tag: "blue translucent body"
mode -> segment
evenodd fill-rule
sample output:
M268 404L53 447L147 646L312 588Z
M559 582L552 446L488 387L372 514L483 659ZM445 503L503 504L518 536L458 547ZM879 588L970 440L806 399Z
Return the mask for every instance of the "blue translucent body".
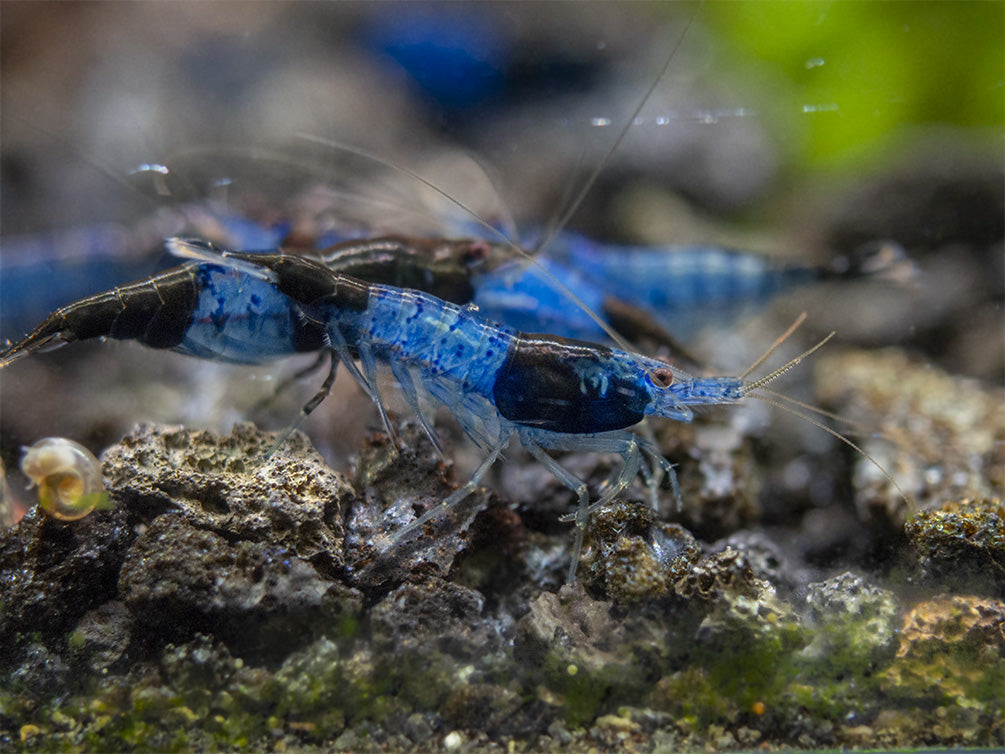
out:
M372 287L367 308L361 312L336 310L323 313L326 321L337 323L349 343L370 343L377 358L387 361L395 358L419 367L428 375L454 383L462 393L473 393L487 398L491 396L497 374L506 357L516 332L479 317L466 308L454 305L418 291L376 285Z
M766 257L710 245L687 245L658 247L601 245L575 233L566 232L558 236L548 250L548 255L574 269L595 284L602 284L609 295L647 308L668 318L676 312L703 306L729 305L737 301L756 303L767 300L781 291L814 279L818 272L806 267L783 265Z
M538 258L537 264L523 260L501 266L495 270L475 276L475 292L474 302L484 316L525 332L545 332L572 338L599 341L605 340L608 336L596 321L589 316L588 312L600 313L605 296L604 290L579 270L547 257ZM570 290L580 299L580 304L570 301L568 292L556 284L555 280Z
M604 318L604 300L612 299L643 310L670 334L685 339L705 325L726 323L784 291L823 277L827 273L816 268L780 264L764 256L707 245L670 246L663 248L599 244L577 234L566 232L557 235L535 264L521 260L476 276L475 302L486 315L523 330L546 331L572 338L600 341L608 339L606 331L580 307L571 301L567 290L572 292L589 310Z
M266 281L232 268L202 264L193 266L201 285L198 307L184 340L173 350L201 358L241 364L258 364L297 353L293 339L297 328L296 307L287 297Z

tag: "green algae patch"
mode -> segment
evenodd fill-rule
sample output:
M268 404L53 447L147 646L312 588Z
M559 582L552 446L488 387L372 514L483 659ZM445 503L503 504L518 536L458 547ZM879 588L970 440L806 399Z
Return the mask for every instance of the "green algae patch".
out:
M816 716L836 722L850 718L860 720L868 717L878 698L877 671L889 663L896 650L896 635L900 613L899 603L891 592L872 586L859 577L847 573L826 582L811 584L805 602L808 609L805 617L811 638L809 643L791 658L791 666L802 685L801 689L790 690L794 699L802 708Z
M984 710L988 712L1005 709L1005 689L1002 684L1005 673L1005 604L999 600L963 596L939 597L918 604L907 614L900 632L900 643L894 662L882 673L884 691L892 698L913 704L923 709L952 708Z
M647 701L653 706L692 721L701 728L713 724L734 724L753 710L755 706L776 699L786 689L790 658L810 640L791 607L777 598L773 589L762 583L751 593L724 593L715 608L702 622L695 636L697 645L689 655L687 667L661 679Z
M333 741L346 732L385 731L399 725L420 737L431 735L427 720L443 719L460 730L506 730L512 721L549 711L576 731L599 729L598 736L636 736L639 726L654 723L701 742L780 740L852 745L875 740L897 742L927 736L934 742L984 744L993 741L996 711L1002 706L1004 604L987 599L952 597L917 604L904 619L893 596L849 574L810 586L803 611L782 600L762 581L722 595L696 627L683 620L688 604L661 601L626 609L589 598L579 589L541 595L522 627L512 660L524 667L523 675L506 683L486 681L486 668L496 663L462 665L446 656L429 663L425 676L408 667L392 673L365 648L340 646L326 637L290 655L278 668L251 667L205 636L164 650L158 661L130 679L112 677L56 705L36 707L8 695L3 706L37 747L71 750L132 750L171 751L262 748L283 741L316 744ZM676 635L690 637L677 652L645 653L660 627L681 632L662 634L668 645ZM411 672L430 686L424 694L404 677Z
M531 611L520 623L514 650L526 673L526 684L534 686L540 684L548 691L543 695L550 702L562 708L564 719L574 727L587 724L606 709L605 704L611 699L636 698L644 686L644 671L635 660L628 646L619 646L621 631L607 603L589 598L580 586L564 588L559 594L543 593L532 602Z
M698 644L688 658L687 666L661 679L646 701L686 724L688 730L707 735L718 728L743 726L766 735L778 730L801 730L815 740L827 740L839 735L839 726L850 719L865 720L878 708L880 687L875 675L893 656L896 649L896 629L900 611L892 594L870 585L850 573L810 586L805 610L797 611L763 584L753 593L724 595L696 634Z

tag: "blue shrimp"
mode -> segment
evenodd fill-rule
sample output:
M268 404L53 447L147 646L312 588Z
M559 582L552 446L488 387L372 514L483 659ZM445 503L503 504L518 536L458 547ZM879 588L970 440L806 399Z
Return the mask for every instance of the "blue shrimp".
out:
M544 331L567 337L597 341L609 340L608 331L589 314L597 312L602 322L632 342L648 341L679 355L687 353L680 343L701 325L735 319L741 311L795 286L831 278L886 274L903 260L892 245L883 246L887 261L854 264L842 270L777 263L765 256L709 246L655 248L601 245L569 232L559 234L548 251L532 260L512 260L513 250L497 242L386 236L346 241L324 250L305 252L332 269L367 281L422 290L455 303L475 303L486 317L525 331ZM91 303L83 294L112 288L118 282L138 278L153 265L145 258L120 253L129 240L122 228L116 226L87 229L53 238L21 239L7 243L5 251L32 251L4 258L43 260L21 265L8 261L1 268L4 336L9 337L29 329L42 317L75 298ZM276 357L273 345L263 345L263 358L251 357L256 347L250 342L240 363L261 363ZM63 259L35 253L39 249L52 252L67 244L81 256ZM226 306L235 317L242 303L240 296ZM569 306L564 288L579 298L580 306ZM248 309L247 316L260 316L260 312ZM235 360L221 351L220 360ZM205 349L199 356L214 358Z
M268 282L228 266L192 262L145 279L85 298L58 309L26 336L0 353L0 368L31 354L53 349L75 341L103 337L124 340L135 340L151 348L166 349L201 358L239 364L259 364L300 352L319 350L323 342L323 331L302 319L295 304Z
M445 302L423 292L370 283L336 273L314 260L286 254L255 254L221 251L223 259L249 271L249 265L260 267L262 276L299 305L305 317L324 326L331 348L376 405L385 424L389 426L377 383L377 363L388 366L425 431L435 440L435 433L419 403L419 387L449 409L464 430L487 454L470 479L433 509L396 532L389 543L396 546L435 517L454 507L473 491L513 437L577 496L579 504L570 519L577 525L568 579L574 580L584 533L591 513L627 488L640 470L651 480L657 466L667 474L679 503L679 492L675 472L656 446L629 429L651 416L691 422L693 406L735 405L796 364L825 341L764 378L747 384L742 377L695 377L662 361L588 342L541 334L527 334L481 317L475 309ZM548 455L547 450L600 452L620 455L623 463L597 500L590 501L587 485ZM643 462L643 453L655 464L651 470Z
M191 243L184 254L198 259L141 280L86 297L55 310L29 334L0 353L0 368L29 354L49 350L74 341L100 337L134 340L153 348L168 349L199 358L248 365L262 364L294 354L322 350L324 330L300 316L296 305L265 280L236 268L214 264L214 256L206 256ZM487 253L480 242L411 239L391 236L344 243L322 258L335 269L356 272L373 280L406 287L419 287L451 302L466 303L473 297L468 266L477 264Z
M598 243L578 234L566 231L555 235L547 248L530 263L516 261L485 272L475 271L477 282L474 301L485 315L520 329L541 329L587 340L605 340L609 335L584 309L569 309L563 287L568 289L609 325L631 340L638 333L629 329L633 323L647 323L650 332L665 332L663 340L689 340L695 331L712 323L727 324L753 309L794 288L833 279L848 280L867 277L902 280L913 274L902 248L891 242L867 246L848 258L840 257L829 267L786 263L764 255L708 245L630 246Z
M0 339L13 339L27 332L57 308L161 271L165 267L157 257L163 257L164 238L181 235L201 236L231 248L275 248L289 231L285 226L270 227L237 214L205 205L190 204L162 210L131 226L109 223L51 232L5 237L0 244Z

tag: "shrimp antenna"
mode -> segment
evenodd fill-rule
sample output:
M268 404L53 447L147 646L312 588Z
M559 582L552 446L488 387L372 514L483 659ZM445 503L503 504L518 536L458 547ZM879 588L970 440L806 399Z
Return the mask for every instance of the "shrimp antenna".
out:
M762 386L759 390L759 395L764 395L769 396L784 403L797 407L801 409L842 423L860 432L866 433L873 432L865 424L852 420L830 411L828 411Z
M274 163L280 166L294 168L301 173L321 182L332 196L343 198L351 196L354 201L371 209L377 209L385 213L389 210L416 213L418 210L387 198L361 197L359 192L341 188L337 189L329 185L330 173L312 161L295 157L274 149L253 145L237 145L222 143L205 143L197 145L180 148L171 152L165 160L167 164L190 158L229 158L233 157L250 160L256 163Z
M697 8L689 17L682 31L678 36L657 76L653 80L635 107L631 115L622 126L613 144L585 181L568 208L560 216L557 222L552 225L547 234L538 245L538 251L545 249L568 223L580 206L623 142L632 127L664 77L688 33L698 12Z
M783 374L789 371L832 339L837 332L833 331L815 345L801 354L767 375L751 383L744 385L741 389L742 394L745 396L771 382ZM769 351L773 350L780 344L776 342ZM763 358L758 360L758 364L762 362Z
M750 374L761 366L796 330L805 320L807 316L806 312L802 312L796 319L794 323L781 335L775 340L772 344L758 359L739 376L740 379L744 379Z
M749 396L755 398L797 417L826 432L857 452L872 463L893 486L905 501L910 505L910 499L893 477L874 457L857 444L844 435L819 421L808 412L814 412L843 421L848 421L828 412L768 390L768 395L757 394L756 392L794 367L826 344L836 333L832 331L818 343L769 374L742 387L741 392L744 397ZM745 376L762 364L802 323L806 316L804 311L797 319L744 374Z
M798 417L829 434L857 452L873 464L876 469L889 481L908 505L912 505L912 501L889 472L868 452L844 435L829 427L808 414L787 405L771 397L755 394L751 396L790 414ZM820 343L802 356L806 356L824 343Z

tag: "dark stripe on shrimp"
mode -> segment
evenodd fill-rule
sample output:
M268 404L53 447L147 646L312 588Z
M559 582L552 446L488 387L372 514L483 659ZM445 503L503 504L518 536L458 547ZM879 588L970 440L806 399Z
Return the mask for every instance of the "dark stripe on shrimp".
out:
M153 309L146 329L139 341L153 348L171 348L181 343L186 336L199 301L199 288L195 276L185 269L168 278L164 287L157 281L156 289L161 305Z
M108 325L107 335L116 339L136 339L152 348L170 348L182 342L191 323L193 314L198 303L199 286L196 275L190 267L184 267L156 278L127 286L118 289L119 297L126 306L120 306L118 313Z
M228 257L251 262L256 265L270 269L276 276L275 285L281 292L295 301L306 306L329 303L346 310L361 312L366 310L369 302L370 287L368 283L346 275L335 274L321 263L305 257L283 254L251 254L235 252L227 252Z
M472 267L489 254L484 241L412 238L401 236L386 236L373 239L351 240L325 250L319 260L329 269L337 273L350 275L370 283L421 290L451 303L465 304L473 300L475 291L472 281Z
M600 360L608 360L612 353L610 349L594 344L548 336L525 336L515 339L505 362L497 375L494 387L494 400L499 413L510 421L539 429L565 433L594 433L626 428L637 423L643 418L642 407L627 407L623 387L631 389L630 383L611 373L602 381L591 380L588 376L601 370Z

